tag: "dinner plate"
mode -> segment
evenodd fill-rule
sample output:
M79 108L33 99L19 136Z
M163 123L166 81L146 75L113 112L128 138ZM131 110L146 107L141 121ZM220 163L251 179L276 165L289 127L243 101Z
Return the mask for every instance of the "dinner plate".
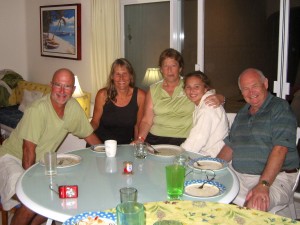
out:
M215 181L199 180L189 180L184 183L184 194L192 197L196 197L207 198L219 196L223 194L226 190L225 186L224 185L220 183ZM198 188L203 184L203 182L205 183L202 189Z
M218 158L205 157L202 157L198 158L190 160L189 164L189 167L200 170L211 170L216 171L221 170L227 168L228 164L226 161ZM196 163L198 162L200 165L200 166Z
M104 225L116 225L116 215L112 213L106 212L86 212L72 217L67 220L62 224L65 225L97 225L95 224ZM99 218L100 219L98 223L95 223L95 218L97 219ZM91 221L89 224L89 218L92 222L93 220L93 224Z
M57 168L65 168L74 166L80 164L82 158L80 156L73 154L57 154ZM41 159L40 162L40 164L44 166L44 159Z
M98 144L100 145L96 145L90 146L91 151L98 153L105 153L105 148L104 144Z
M159 145L151 145L160 153L154 153L152 149L149 147L148 146L149 154L160 157L172 157L176 156L180 154L184 151L181 147L174 145L170 145L163 144Z

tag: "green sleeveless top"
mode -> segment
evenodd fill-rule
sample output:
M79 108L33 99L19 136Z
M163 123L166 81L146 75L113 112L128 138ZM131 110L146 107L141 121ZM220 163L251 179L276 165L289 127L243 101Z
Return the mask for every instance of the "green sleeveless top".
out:
M171 137L180 138L184 138L188 137L190 130L192 126L192 114L194 110L194 104L187 98L183 89L183 82L181 78L179 85L175 89L171 97L162 87L163 81L151 85L150 90L151 95L153 104L153 109L154 113L153 124L150 130L150 133L157 136Z

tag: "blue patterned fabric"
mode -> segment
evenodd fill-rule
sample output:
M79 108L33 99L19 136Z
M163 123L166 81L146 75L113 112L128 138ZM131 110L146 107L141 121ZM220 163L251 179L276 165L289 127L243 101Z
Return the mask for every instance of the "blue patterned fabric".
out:
M3 124L14 129L17 125L21 119L24 113L19 110L18 109L19 105L12 105L14 106L1 107L0 110L0 124Z

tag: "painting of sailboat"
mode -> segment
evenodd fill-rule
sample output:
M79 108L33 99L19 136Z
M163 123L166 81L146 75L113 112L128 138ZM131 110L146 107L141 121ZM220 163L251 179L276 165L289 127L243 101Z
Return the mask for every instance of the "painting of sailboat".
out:
M71 59L81 59L81 48L80 15L81 15L80 10L81 9L80 4L72 4L68 5L46 6L40 6L41 28L41 56L57 57Z

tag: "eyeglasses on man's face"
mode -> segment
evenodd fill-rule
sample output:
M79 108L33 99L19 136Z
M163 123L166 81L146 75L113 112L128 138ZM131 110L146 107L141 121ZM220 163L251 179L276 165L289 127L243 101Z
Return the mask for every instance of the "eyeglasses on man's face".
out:
M53 88L59 89L63 88L65 90L69 91L73 90L74 86L72 85L68 85L55 82L51 82Z

